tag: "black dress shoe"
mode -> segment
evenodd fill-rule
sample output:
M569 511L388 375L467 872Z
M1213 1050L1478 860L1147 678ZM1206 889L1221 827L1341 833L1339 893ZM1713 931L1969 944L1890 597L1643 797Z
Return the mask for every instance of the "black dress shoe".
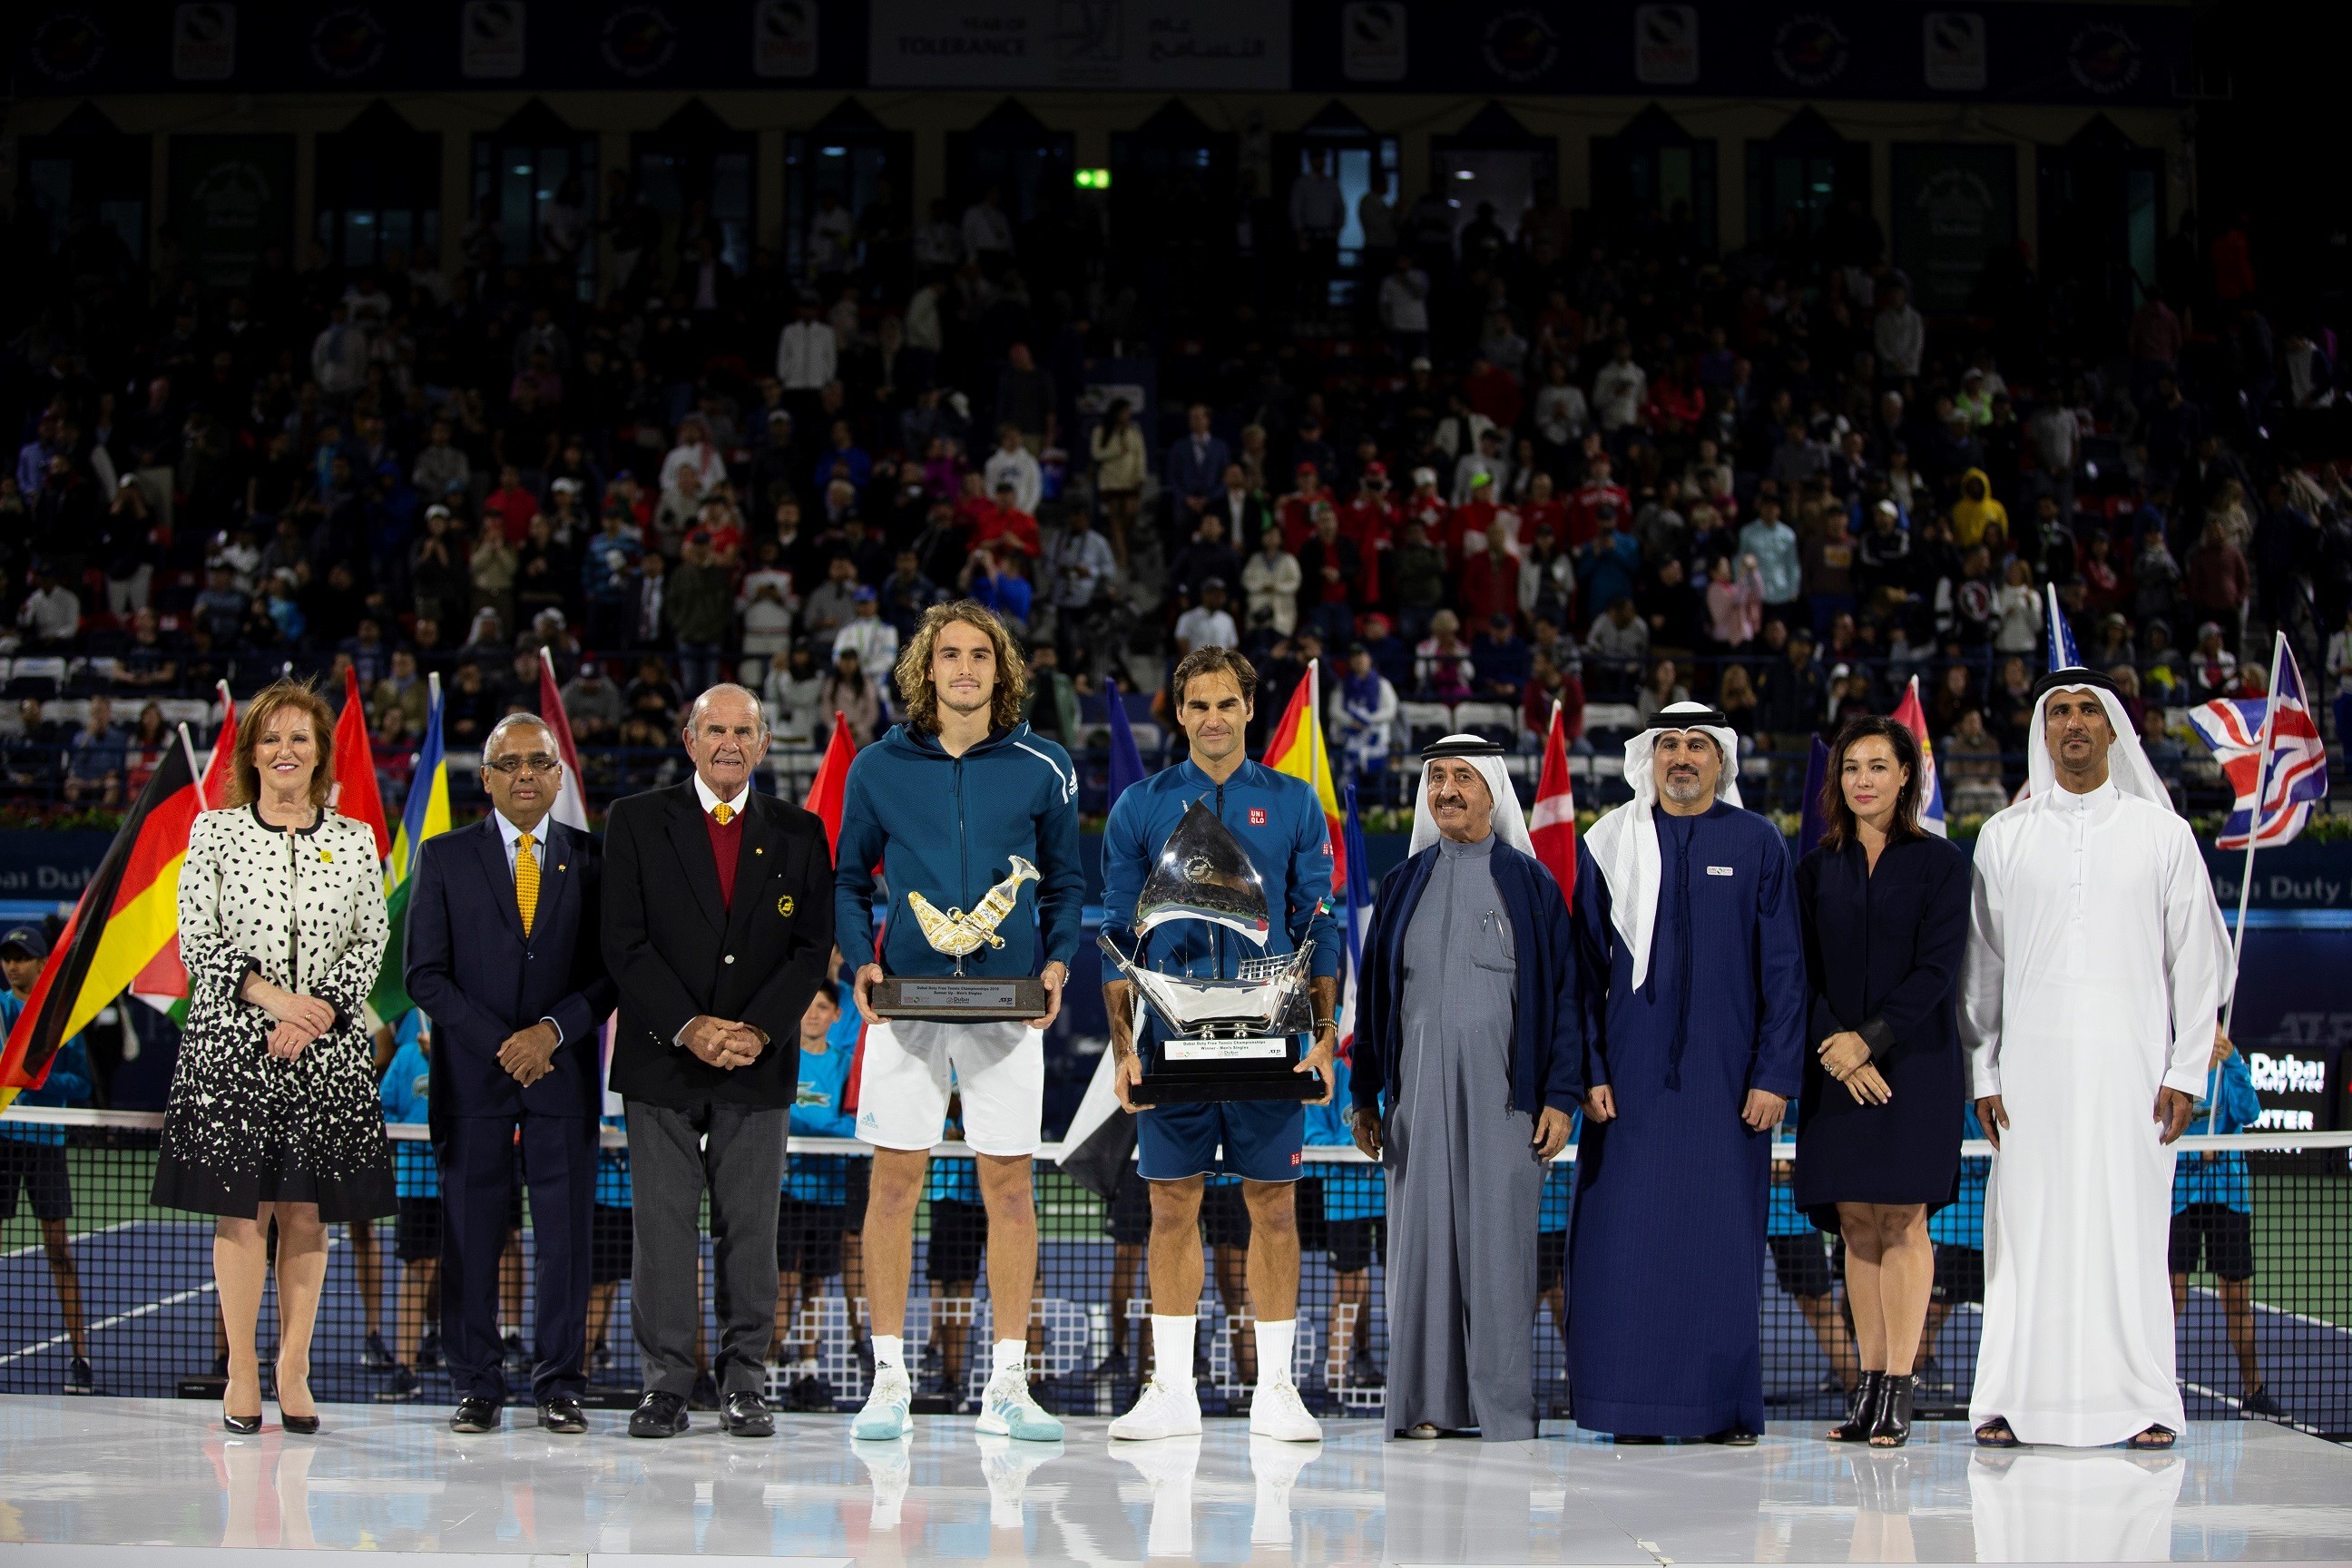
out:
M578 1398L567 1395L558 1395L538 1404L539 1424L549 1432L571 1435L585 1433L586 1424L583 1405Z
M689 1429L690 1422L686 1400L678 1394L649 1389L629 1417L628 1431L632 1437L666 1438L679 1436Z
M1706 1441L1710 1444L1731 1447L1753 1447L1759 1443L1759 1435L1741 1425L1737 1424L1706 1436Z
M261 1430L262 1415L240 1416L227 1414L225 1410L222 1420L224 1428L230 1433L244 1436L256 1435Z
M320 1431L320 1418L315 1414L305 1416L287 1415L281 1411L281 1422L284 1429L289 1435L315 1436Z
M754 1391L742 1391L727 1395L722 1418L725 1430L730 1436L745 1437L768 1437L773 1436L775 1429L773 1417L763 1396Z
M1867 1440L1877 1414L1881 1386L1887 1375L1882 1371L1864 1371L1850 1395L1845 1419L1827 1434L1829 1440L1836 1442L1859 1442Z
M1915 1402L1915 1381L1912 1374L1889 1374L1884 1380L1868 1434L1870 1444L1875 1447L1901 1447L1907 1442L1913 1420Z
M496 1402L484 1396L469 1396L460 1400L449 1421L450 1430L462 1434L477 1434L496 1430L502 1424L502 1407Z

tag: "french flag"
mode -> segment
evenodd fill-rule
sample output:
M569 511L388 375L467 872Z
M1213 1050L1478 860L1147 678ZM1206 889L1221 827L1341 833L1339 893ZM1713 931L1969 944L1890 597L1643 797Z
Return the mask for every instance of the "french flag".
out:
M2277 656L2277 679L2268 700L2219 699L2189 710L2189 720L2213 754L2231 785L2236 803L2215 843L2222 850L2281 845L2294 839L2306 823L2315 805L2328 796L2327 752L2291 649L2281 637Z

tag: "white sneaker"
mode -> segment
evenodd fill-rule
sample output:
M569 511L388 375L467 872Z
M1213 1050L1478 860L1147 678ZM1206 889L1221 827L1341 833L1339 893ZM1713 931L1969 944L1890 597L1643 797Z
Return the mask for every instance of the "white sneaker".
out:
M1286 1381L1260 1383L1255 1392L1249 1419L1249 1429L1254 1436L1265 1436L1282 1441L1304 1443L1319 1441L1323 1435L1318 1422L1306 1408L1296 1384Z
M1292 1541L1290 1498L1300 1471L1321 1457L1319 1448L1286 1442L1258 1433L1250 1438L1249 1457L1255 1494L1251 1535L1252 1545L1287 1546Z
M1022 1369L992 1374L983 1390L976 1426L979 1433L1032 1442L1058 1442L1064 1436L1063 1423L1038 1405Z
M990 1494L990 1518L992 1530L1017 1530L1023 1527L1023 1507L1026 1480L1034 1468L1061 1457L1064 1451L1059 1442L1018 1442L1008 1436L981 1431L974 1437L981 1455L983 1478Z
M1157 1375L1146 1383L1133 1409L1109 1425L1108 1435L1113 1439L1142 1441L1175 1436L1198 1436L1203 1431L1197 1393L1190 1384L1170 1384Z
M866 1402L852 1421L851 1436L858 1440L890 1440L905 1436L910 1431L911 1381L903 1367L877 1366Z
M1190 1559L1194 1555L1192 1521L1193 1484L1200 1460L1201 1438L1196 1429L1192 1434L1172 1435L1172 1440L1146 1447L1122 1447L1113 1450L1118 1458L1135 1468L1150 1487L1150 1510L1145 1554L1150 1559Z
M910 1481L912 1437L854 1443L853 1451L867 1469L872 1490L870 1527L879 1530L895 1530L900 1523L901 1507Z

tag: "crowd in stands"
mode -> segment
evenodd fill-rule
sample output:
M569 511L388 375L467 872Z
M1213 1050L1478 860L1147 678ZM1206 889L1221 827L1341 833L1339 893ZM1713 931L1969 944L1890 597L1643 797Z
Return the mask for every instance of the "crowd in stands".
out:
M1361 252L1335 248L1336 181L1317 165L1290 197L1150 237L1165 294L1135 288L1103 207L1077 204L1016 224L991 191L963 212L825 208L798 275L764 249L735 276L699 205L619 258L590 303L551 251L520 264L490 218L468 226L455 270L421 253L356 268L272 251L246 288L141 269L86 220L10 321L0 403L19 434L0 492L0 570L15 608L0 772L20 795L119 803L173 740L164 700L314 669L336 701L350 665L394 784L442 677L447 744L463 753L507 710L537 708L541 648L602 784L642 784L696 691L728 676L762 691L782 748L819 746L838 715L861 742L891 721L896 650L926 605L966 594L995 608L1033 650L1035 726L1086 749L1107 679L1149 694L1186 647L1240 645L1266 674L1261 728L1314 665L1349 771L1376 776L1412 738L1414 704L1467 704L1532 749L1558 702L1582 745L1686 695L1714 700L1759 752L1788 753L1858 711L1887 711L1916 676L1958 811L1990 810L2016 785L2052 584L2088 661L2116 674L2162 767L2179 769L2186 705L2262 689L2274 626L2296 640L2315 689L2352 692L2352 508L2333 331L2259 291L2242 220L2205 246L2189 216L2128 321L2079 321L2018 254L1989 268L1981 311L1925 319L1870 215L1852 205L1814 236L1712 257L1678 224L1602 225L1541 197L1517 219L1364 194ZM1109 357L1152 363L1143 396L1102 390ZM643 215L616 180L616 222Z

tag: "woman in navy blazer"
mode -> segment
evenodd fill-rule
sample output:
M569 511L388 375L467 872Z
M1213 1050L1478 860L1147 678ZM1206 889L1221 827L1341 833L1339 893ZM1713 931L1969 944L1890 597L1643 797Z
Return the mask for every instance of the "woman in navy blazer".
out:
M1811 994L1810 1055L1801 1098L1793 1199L1821 1228L1844 1237L1848 1291L1864 1372L1846 1418L1830 1437L1897 1447L1906 1440L1913 1408L1913 1365L1920 1347L1934 1272L1927 1215L1952 1200L1957 1178L1966 1086L1954 1003L1969 910L1970 879L1966 858L1917 823L1926 769L1910 730L1887 718L1851 720L1835 743L1820 807L1827 827L1821 844L1801 860L1796 876Z

